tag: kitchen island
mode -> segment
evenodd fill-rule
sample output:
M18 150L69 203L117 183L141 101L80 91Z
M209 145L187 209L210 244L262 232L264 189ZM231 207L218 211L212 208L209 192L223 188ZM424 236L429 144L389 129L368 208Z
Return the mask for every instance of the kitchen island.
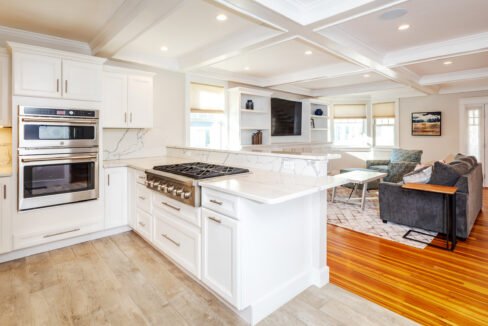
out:
M171 259L197 281L204 285L250 324L255 324L310 286L314 285L320 287L328 283L329 275L326 258L326 240L327 190L338 185L341 181L326 175L327 161L338 156L316 155L295 155L288 153L259 153L194 150L190 148L168 148L168 156L156 158L112 161L104 161L105 169L126 167L135 172L136 191L131 192L129 184L129 196L134 198L137 212L141 206L147 209L135 214L136 219L128 224L156 248ZM142 172L156 165L192 162L198 161L249 168L249 173L197 181L201 190L201 207L193 208L171 200L136 183ZM142 203L140 198L150 198L150 203ZM144 228L138 224L143 219Z

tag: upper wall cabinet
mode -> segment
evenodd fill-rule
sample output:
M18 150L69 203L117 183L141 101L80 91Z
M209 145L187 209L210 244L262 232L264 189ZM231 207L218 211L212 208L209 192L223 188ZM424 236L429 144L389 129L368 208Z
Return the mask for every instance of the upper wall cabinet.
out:
M114 67L106 66L103 77L103 93L102 124L103 128L153 128L153 73L145 72Z
M77 100L98 101L102 101L102 83L103 63L106 59L84 55L10 42L8 44L12 50L13 95L59 98Z
M8 54L6 50L0 48L0 126L11 126L11 119L10 96L10 59Z

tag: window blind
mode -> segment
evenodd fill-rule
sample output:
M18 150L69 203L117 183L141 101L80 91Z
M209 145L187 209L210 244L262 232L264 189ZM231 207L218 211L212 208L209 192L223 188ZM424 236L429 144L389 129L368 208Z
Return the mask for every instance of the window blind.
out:
M196 83L191 83L191 89L190 108L192 113L224 113L224 101L225 103L224 88L222 87L209 85Z
M386 102L382 103L374 103L372 107L373 111L373 118L394 118L395 116L395 102Z
M334 104L334 118L337 119L366 119L366 105L364 104Z

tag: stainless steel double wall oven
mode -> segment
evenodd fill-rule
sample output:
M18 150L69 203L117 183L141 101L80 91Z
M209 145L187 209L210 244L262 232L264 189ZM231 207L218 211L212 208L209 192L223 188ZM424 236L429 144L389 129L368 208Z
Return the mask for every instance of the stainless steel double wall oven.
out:
M19 110L18 133L18 167L19 171L18 210L24 210L89 200L97 199L99 195L99 120L98 111L74 109L29 107L21 106Z

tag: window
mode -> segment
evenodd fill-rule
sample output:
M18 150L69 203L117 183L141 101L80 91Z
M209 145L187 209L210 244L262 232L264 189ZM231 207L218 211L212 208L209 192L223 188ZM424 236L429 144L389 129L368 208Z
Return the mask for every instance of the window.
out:
M391 147L395 145L395 102L387 102L385 103L377 103L373 104L372 108L373 120L373 129L374 146L378 146Z
M334 104L334 122L333 141L334 145L357 147L367 146L367 136L366 129L367 131L366 104Z
M224 146L226 121L225 116L225 96L223 87L207 85L195 83L191 83L190 92L190 101L191 105L190 110L190 146L194 147L215 148L221 148Z
M467 154L472 155L480 159L481 155L480 140L480 119L481 107L471 107L473 108L468 108L467 113L468 136L467 149Z

